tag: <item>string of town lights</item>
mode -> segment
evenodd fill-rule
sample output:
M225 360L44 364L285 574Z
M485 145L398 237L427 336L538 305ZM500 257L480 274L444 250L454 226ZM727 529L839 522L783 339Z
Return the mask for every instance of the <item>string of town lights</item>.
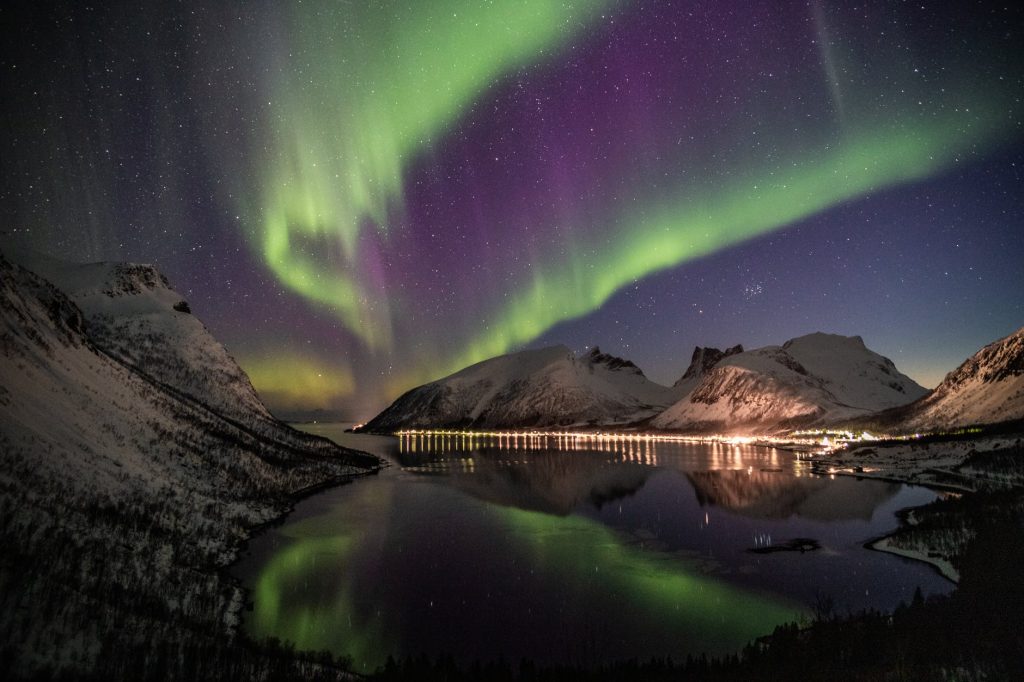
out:
M687 443L769 447L793 450L801 457L821 457L853 446L871 442L909 442L936 435L931 433L918 433L902 435L876 434L866 431L819 429L802 430L779 436L759 435L711 434L700 435L660 433L551 430L514 430L430 429L401 429L391 434L402 440L456 440L468 442L488 440L511 443L529 443L541 446L552 441L571 442L579 445L611 443ZM356 425L356 431L363 425Z
M659 442L709 444L736 446L745 445L807 450L801 454L820 455L848 447L852 443L883 440L905 440L920 438L921 434L910 436L880 436L865 432L817 430L796 432L783 436L711 434L701 435L631 432L523 430L406 429L402 429L392 434L402 440L421 439L474 441L495 440L502 442L528 442L540 445L553 441L568 441L579 444Z

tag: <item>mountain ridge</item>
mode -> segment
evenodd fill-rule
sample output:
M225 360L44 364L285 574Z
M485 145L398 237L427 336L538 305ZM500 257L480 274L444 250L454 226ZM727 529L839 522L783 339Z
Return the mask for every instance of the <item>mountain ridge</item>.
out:
M451 375L409 390L360 429L369 432L389 432L405 428L431 427L492 428L536 427L571 427L634 423L649 418L676 399L678 391L648 380L637 366L630 361L603 353L596 347L579 357L563 344L498 356L470 366Z
M745 432L765 433L830 423L905 404L925 394L926 390L898 371L892 361L868 349L862 339L818 332L788 340L784 344L745 351L741 344L725 349L696 346L686 371L671 388L650 382L633 362L602 353L597 347L578 357L563 345L497 356L430 383L409 390L360 429L372 432L391 432L405 428L635 428L645 426L664 431L703 433ZM581 367L601 380L589 383L580 379Z
M172 288L167 278L151 264L106 262L68 263L38 254L17 254L21 262L32 271L40 274L66 294L83 312L91 342L113 357L144 372L155 380L236 420L254 426L260 424L272 428L277 421L270 414L242 369L191 310L186 300Z
M947 374L937 387L916 401L850 422L850 427L876 429L898 433L908 433L962 428L970 426L993 425L1024 420L1024 327L984 346Z
M656 429L690 432L731 433L775 433L809 426L824 425L852 416L872 413L909 402L925 394L926 390L898 371L890 360L868 349L861 337L815 332L788 340L780 346L767 346L724 356L704 372L688 394L650 421Z
M712 347L695 347L689 365L681 377L674 383L672 387L688 386L687 382L696 382L707 372L711 370L716 364L726 357L744 352L744 348L740 343L723 351Z

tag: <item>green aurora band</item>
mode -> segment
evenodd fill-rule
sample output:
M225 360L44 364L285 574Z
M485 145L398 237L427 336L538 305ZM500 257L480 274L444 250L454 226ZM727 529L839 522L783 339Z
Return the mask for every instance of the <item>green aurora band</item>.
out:
M571 254L568 263L561 261L534 265L531 284L513 296L509 302L469 344L430 378L445 375L533 340L554 325L595 311L620 289L644 277L781 228L867 194L936 175L972 153L992 147L1005 133L1008 107L994 101L979 104L987 118L967 120L963 114L920 121L917 125L881 124L861 134L849 134L830 149L784 164L749 171L725 188L708 187L639 215L623 214L616 222L620 226L602 249L587 260Z
M395 1L294 7L285 28L289 47L288 64L277 69L268 88L274 98L270 158L262 185L259 247L270 270L288 288L334 311L351 332L373 349L390 346L389 306L385 297L351 273L358 261L362 229L387 231L391 212L401 210L402 176L409 163L445 133L495 80L504 74L539 59L613 4L608 0L522 0L511 4L456 0L410 3Z

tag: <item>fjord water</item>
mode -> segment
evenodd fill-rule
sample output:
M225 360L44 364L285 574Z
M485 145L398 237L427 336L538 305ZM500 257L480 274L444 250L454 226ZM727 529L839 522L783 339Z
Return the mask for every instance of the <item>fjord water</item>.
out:
M588 665L629 658L731 653L780 624L832 607L838 614L869 607L892 609L920 587L924 595L949 591L953 586L924 564L865 549L862 544L897 527L897 510L930 502L936 495L927 489L886 482L812 476L791 453L762 447L688 443L607 442L576 449L565 439L515 440L440 438L397 438L347 434L340 425L309 425L305 429L384 458L392 465L378 474L303 500L285 522L255 537L236 572L252 591L253 608L244 625L254 637L277 637L303 648L352 656L357 670L370 672L391 656L450 654L463 663L498 659ZM757 553L749 550L806 537L821 543L816 551Z

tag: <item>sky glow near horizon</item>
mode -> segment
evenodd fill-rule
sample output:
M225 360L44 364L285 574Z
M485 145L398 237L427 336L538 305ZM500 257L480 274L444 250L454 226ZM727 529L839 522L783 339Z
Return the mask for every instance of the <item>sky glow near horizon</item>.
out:
M977 347L1024 324L1019 292L1024 286L1020 181L1022 64L1020 10L962 13L953 4L914 8L869 2L857 10L835 3L528 2L525 6L463 2L405 3L254 3L243 15L207 8L171 16L151 9L82 17L67 40L35 43L6 59L17 91L54 85L10 118L4 198L16 219L12 237L59 256L153 261L162 267L279 411L329 408L360 420L408 388L482 359L533 344L597 345L637 361L655 379L670 383L685 367L692 345L764 345L818 329L857 335L923 383L933 383ZM76 64L48 56L61 50L90 57ZM40 13L26 23L41 32L49 20ZM301 390L287 387L291 377L305 377Z

